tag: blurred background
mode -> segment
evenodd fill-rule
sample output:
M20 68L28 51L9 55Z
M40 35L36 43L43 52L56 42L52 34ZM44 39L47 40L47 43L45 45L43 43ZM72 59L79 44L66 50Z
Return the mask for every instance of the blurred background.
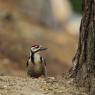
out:
M72 64L72 59L76 51L79 33L79 29L82 16L81 13L82 13L81 8L81 0L0 0L0 75L9 75L24 76L26 73L26 63L30 50L31 46L35 44L38 44L48 48L49 49L41 54L46 57L48 72L49 76L53 76L61 74L68 70Z

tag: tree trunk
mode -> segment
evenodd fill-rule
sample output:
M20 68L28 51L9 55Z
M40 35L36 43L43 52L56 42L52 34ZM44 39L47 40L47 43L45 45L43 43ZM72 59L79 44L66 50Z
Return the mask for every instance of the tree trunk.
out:
M72 76L75 77L76 81L77 81L83 85L88 87L90 91L89 90L90 94L91 95L95 95L95 77L94 79L95 75L95 0L83 0L82 4L83 4L82 8L83 12L83 17L81 21L80 32L78 47L77 52L75 56L73 62L74 60L74 65L73 69Z

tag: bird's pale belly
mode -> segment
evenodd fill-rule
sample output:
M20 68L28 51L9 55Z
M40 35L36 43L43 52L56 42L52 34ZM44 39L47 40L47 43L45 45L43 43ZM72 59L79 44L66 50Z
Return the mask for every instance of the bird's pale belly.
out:
M43 75L43 70L44 72L43 66L40 64L36 64L31 66L28 68L28 75L30 75L32 77L41 77L39 76Z

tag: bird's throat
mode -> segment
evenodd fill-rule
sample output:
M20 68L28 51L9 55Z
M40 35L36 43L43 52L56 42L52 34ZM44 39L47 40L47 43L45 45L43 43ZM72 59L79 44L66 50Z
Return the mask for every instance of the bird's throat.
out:
M36 64L40 64L40 62L41 62L39 53L35 53L34 56L34 63Z

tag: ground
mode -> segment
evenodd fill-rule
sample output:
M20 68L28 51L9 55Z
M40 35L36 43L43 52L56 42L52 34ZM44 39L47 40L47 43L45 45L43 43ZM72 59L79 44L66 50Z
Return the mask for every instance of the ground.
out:
M85 89L80 87L78 88L75 87L77 86L73 83L73 79L68 79L64 77L62 78L61 76L55 77L50 77L47 79L46 79L42 77L43 78L38 78L34 79L29 77L24 77L8 76L0 76L0 95L88 95L85 93Z

